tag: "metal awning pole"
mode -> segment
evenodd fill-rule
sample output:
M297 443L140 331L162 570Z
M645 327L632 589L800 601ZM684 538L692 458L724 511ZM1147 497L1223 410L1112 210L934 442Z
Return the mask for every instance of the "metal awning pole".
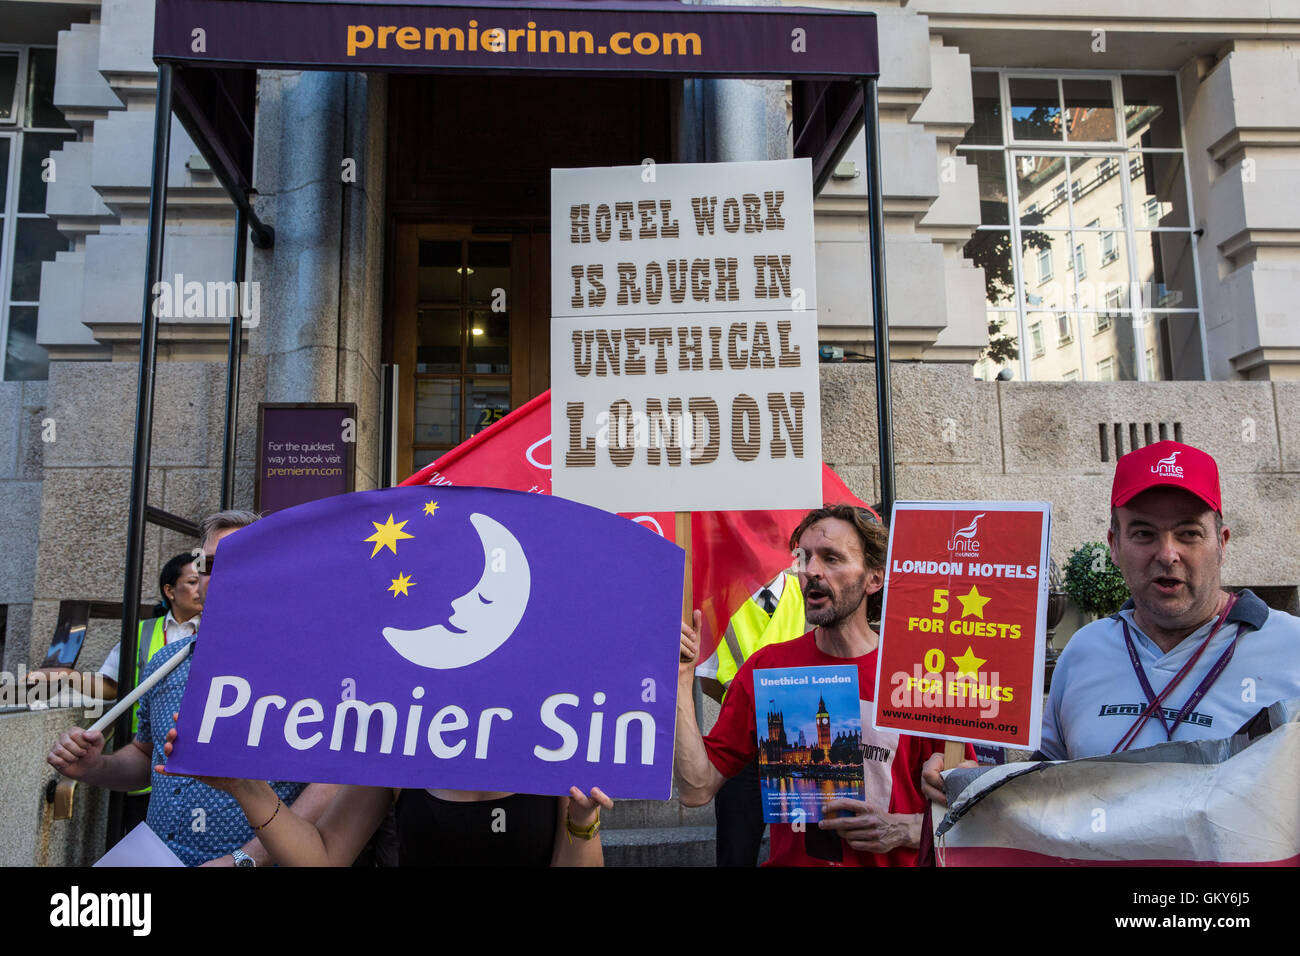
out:
M137 631L138 627L151 448L152 413L154 405L158 323L153 307L155 287L162 273L166 195L172 112L172 66L165 63L158 66L158 73L147 245L147 273L143 298L134 447L128 524L118 682L118 696L126 696L136 685ZM109 800L108 845L112 846L121 837L124 794L115 791ZM115 750L128 746L132 737L132 718L129 708L116 722L114 730Z
M233 276L235 284L234 306L230 321L228 349L225 420L225 437L223 451L221 506L223 510L233 508L239 388L242 344L242 301L247 259L248 217L246 205L238 205L236 213Z
M862 81L868 193L869 256L871 272L874 351L876 378L878 437L882 517L889 521L895 497L895 484L888 332L888 313L886 295L883 202L877 83L876 77L863 77Z

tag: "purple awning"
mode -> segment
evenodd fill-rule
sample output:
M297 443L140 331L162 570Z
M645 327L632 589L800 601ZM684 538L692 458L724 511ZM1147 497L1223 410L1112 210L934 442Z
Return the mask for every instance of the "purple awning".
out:
M798 7L707 6L658 0L533 0L527 4L497 0L382 0L362 3L333 0L157 0L153 59L183 67L175 76L176 111L228 190L246 192L251 186L255 69L296 69L569 76L790 78L794 83L795 157L811 156L818 188L863 122L859 80L879 74L877 18L869 12Z
M230 65L281 68L536 73L552 75L704 76L810 78L862 77L879 73L875 15L863 12L794 7L744 7L616 0L514 3L395 0L361 3L326 0L160 0L156 10L154 60L185 64Z

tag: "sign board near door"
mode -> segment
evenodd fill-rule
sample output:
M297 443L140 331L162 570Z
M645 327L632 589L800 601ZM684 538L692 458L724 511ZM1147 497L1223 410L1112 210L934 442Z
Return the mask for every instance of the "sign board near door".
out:
M355 490L356 408L355 403L258 403L257 462L253 508L265 515L300 504Z
M821 502L821 458L811 164L804 160L717 164L646 164L642 166L552 170L552 475L554 494L613 511L682 511L818 507Z

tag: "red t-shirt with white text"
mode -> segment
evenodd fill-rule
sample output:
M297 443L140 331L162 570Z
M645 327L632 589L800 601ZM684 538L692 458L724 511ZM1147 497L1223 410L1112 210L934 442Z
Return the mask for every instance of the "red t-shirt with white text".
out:
M943 750L943 741L872 729L871 719L878 651L857 658L840 658L825 654L817 647L813 631L800 638L759 648L741 667L728 688L718 720L704 741L710 761L726 777L731 778L758 756L753 670L766 668L857 665L862 710L862 742L865 753L889 755L884 759L865 759L866 802L895 814L923 813L927 804L918 786L922 764L934 752ZM881 855L851 849L831 830L812 835L812 840L824 844L838 841L842 859L836 862L808 854L808 833L793 831L791 824L770 824L771 846L769 866L835 866L868 867L915 865L917 849L901 846ZM816 823L808 823L807 830L817 829ZM967 745L968 757L973 758L973 749Z

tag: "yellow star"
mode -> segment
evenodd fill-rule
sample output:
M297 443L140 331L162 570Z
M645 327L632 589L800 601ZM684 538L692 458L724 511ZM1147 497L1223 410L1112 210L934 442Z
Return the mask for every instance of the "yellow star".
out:
M958 599L961 603L963 608L961 616L963 619L970 614L984 620L983 607L992 598L980 596L977 587L973 585L967 595L958 595Z
M396 541L403 539L409 539L415 537L401 530L407 522L393 523L393 516L391 512L384 526L375 522L371 522L375 529L375 533L363 541L368 542L373 542L375 546L372 552L372 559L380 549L386 547L396 556Z
M424 514L430 516L435 516L436 511L439 506L436 501L429 501L424 507Z
M968 676L977 679L979 667L986 663L986 659L981 659L974 655L972 647L968 646L964 655L952 657L953 662L958 665L957 677Z
M399 594L409 596L408 588L415 585L415 582L411 581L409 576L399 572L398 578L392 580L390 588L388 590L396 596Z

